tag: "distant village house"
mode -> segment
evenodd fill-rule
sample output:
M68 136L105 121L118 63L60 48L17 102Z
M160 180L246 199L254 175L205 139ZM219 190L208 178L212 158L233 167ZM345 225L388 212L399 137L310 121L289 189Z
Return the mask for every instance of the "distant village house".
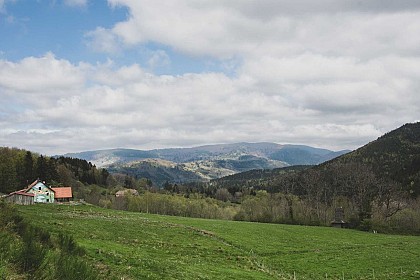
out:
M117 191L115 195L117 197L123 197L129 195L138 196L139 194L137 190L133 189L126 189L118 191Z
M44 203L65 202L69 202L72 198L72 191L71 187L48 187L43 181L37 180L30 185L26 188L18 191L13 192L6 196L6 201L17 204L28 205L36 203Z

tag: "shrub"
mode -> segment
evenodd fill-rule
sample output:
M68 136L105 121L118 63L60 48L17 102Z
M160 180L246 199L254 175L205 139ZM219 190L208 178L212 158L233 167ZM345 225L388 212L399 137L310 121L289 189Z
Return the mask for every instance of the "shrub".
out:
M9 233L3 232L0 231L0 249L1 247L0 254L0 263L4 260L8 260L11 254L11 244L13 243L13 239Z
M372 229L372 220L370 219L364 219L364 220L360 222L359 229L363 231L371 231Z
M78 279L91 280L97 279L97 275L94 270L91 269L84 260L77 257L77 256L65 254L62 253L56 261L56 268L55 279L68 280Z
M39 227L33 226L23 219L12 205L0 201L0 279L10 279L9 268L14 266L13 271L19 272L27 279L43 279L47 280L60 279L97 279L96 273L80 256L84 255L85 251L82 247L78 246L72 236L60 233L56 239L51 237L50 233Z
M84 254L86 252L81 247L77 245L72 236L66 234L60 233L58 236L58 243L60 248L63 253L68 254L78 255L80 256Z
M41 265L47 252L46 248L43 248L41 244L35 240L35 230L31 227L27 227L28 229L24 234L22 238L22 243L20 248L18 249L14 258L14 262L18 267L21 272L28 273L32 273L36 271Z

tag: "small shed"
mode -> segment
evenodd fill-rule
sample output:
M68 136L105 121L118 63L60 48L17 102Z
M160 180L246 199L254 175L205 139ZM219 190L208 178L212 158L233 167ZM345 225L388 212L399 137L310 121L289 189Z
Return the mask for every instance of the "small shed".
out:
M72 192L72 188L70 187L54 187L50 188L55 192L55 202L69 202L73 197Z
M25 190L18 190L20 191L13 192L6 196L5 199L7 201L11 203L23 205L29 205L34 204L34 199L35 195L31 193L26 193Z
M348 227L348 223L344 221L344 209L341 207L335 209L335 214L334 219L331 223L332 228L333 227L340 228L346 228Z

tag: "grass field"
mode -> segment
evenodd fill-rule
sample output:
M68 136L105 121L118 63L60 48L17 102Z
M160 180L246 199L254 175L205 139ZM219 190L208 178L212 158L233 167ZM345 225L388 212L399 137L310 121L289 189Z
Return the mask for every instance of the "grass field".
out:
M19 206L19 211L36 225L44 227L53 233L64 232L71 234L79 244L86 249L88 258L97 268L103 278L130 279L420 279L420 237L375 234L356 231L330 228L283 225L197 219L126 212L111 210L90 206L45 205Z

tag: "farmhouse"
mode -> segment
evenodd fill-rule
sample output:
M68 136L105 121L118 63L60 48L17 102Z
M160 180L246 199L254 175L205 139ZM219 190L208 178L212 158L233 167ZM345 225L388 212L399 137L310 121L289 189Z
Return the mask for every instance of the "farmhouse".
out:
M55 196L55 192L49 187L45 185L45 182L41 182L40 180L37 180L27 187L26 192L29 193L34 194L34 202L39 203L53 203L54 201Z
M6 196L6 200L12 203L19 204L27 205L35 203L50 203L68 201L72 198L72 191L71 187L62 187L52 188L45 185L45 182L39 181L41 180L36 180L26 188L18 191L13 192Z

